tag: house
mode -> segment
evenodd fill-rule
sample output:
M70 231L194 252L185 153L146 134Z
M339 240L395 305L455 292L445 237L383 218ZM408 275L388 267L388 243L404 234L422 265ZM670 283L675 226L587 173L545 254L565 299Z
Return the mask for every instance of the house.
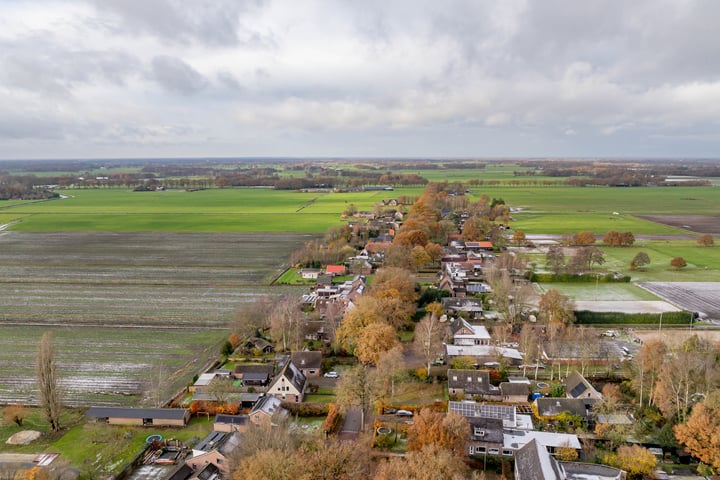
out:
M291 361L303 374L307 378L316 378L320 376L322 369L322 352L316 351L304 351L302 352L293 352L291 355Z
M267 394L275 396L284 401L297 402L302 402L307 384L307 379L303 373L294 365L292 361L287 361L271 383L268 388Z
M603 397L601 393L596 390L578 371L572 371L568 376L566 380L566 394L567 398L581 399L594 403L597 401L602 401Z
M345 266L343 265L327 265L325 269L326 276L327 275L332 276L345 275L347 270Z
M311 279L316 280L322 272L322 270L321 269L313 268L304 268L300 270L300 274L303 279Z
M184 463L192 468L194 472L200 472L204 470L208 464L214 465L223 477L229 475L229 454L239 446L240 439L239 434L213 431L192 448L192 456Z
M158 408L130 408L108 407L92 407L87 410L86 415L98 422L103 422L114 425L160 426L166 426L185 427L190 419L190 409L170 408L171 409Z
M546 449L535 440L531 440L517 451L515 455L515 480L564 480L563 474L557 461L548 453Z
M234 415L222 414L217 414L213 426L213 431L229 433L234 432L242 432L246 431L250 423L249 415L245 414Z
M492 242L488 241L467 241L464 246L466 252L493 252L494 246Z
M626 476L625 472L619 469L603 465L583 463L558 461L535 439L527 443L515 453L515 480L585 480L589 479L600 480L624 480Z
M562 398L541 398L536 398L533 403L534 409L538 418L544 421L551 421L560 414L567 413L579 417L585 421L590 419L588 408L583 399Z
M491 337L487 330L484 326L470 324L469 322L462 318L457 318L450 323L450 331L454 345L485 345L487 346L491 344Z
M475 298L446 297L442 299L442 305L443 311L452 316L456 316L462 314L472 320L482 319L483 307L482 300Z
M501 396L500 389L490 383L490 378L488 370L476 370L448 369L448 394L461 397L480 397L484 400L500 400Z
M503 433L503 420L494 418L468 417L467 419L470 425L470 438L468 442L468 452L470 456L477 455L501 455L503 447L504 438Z
M251 423L257 426L268 424L275 425L286 417L288 416L288 411L280 406L282 402L278 397L270 395L265 395L258 400L258 401L248 414Z
M274 372L274 368L272 364L237 364L231 376L238 380L241 380L244 386L268 386Z
M581 450L581 445L578 436L574 434L561 433L531 430L505 430L504 435L504 449L516 454L518 450L534 440L540 445L544 447L548 453L554 454L558 448L570 448L576 450Z

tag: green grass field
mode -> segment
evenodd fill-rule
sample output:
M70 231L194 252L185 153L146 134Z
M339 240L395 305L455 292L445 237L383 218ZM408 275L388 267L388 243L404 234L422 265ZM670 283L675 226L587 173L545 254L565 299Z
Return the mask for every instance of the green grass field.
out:
M602 283L597 285L593 283L544 283L540 285L543 290L555 289L574 300L581 301L655 301L660 299L647 291L630 283Z
M619 248L601 247L606 255L606 262L602 269L622 271L631 276L633 281L720 281L720 274L717 269L720 268L720 247L703 247L692 241L655 241L638 241L633 247ZM641 251L647 253L651 262L640 270L630 271L629 265L635 255ZM670 260L678 256L683 257L689 265L678 271L670 266Z
M110 231L247 232L251 231L320 233L332 226L341 224L340 215L351 203L359 210L370 210L383 199L419 195L423 188L399 188L392 191L334 193L328 192L298 192L267 189L233 188L196 191L173 190L158 192L134 192L123 189L82 189L62 191L68 198L43 202L18 202L5 204L0 214L0 224L20 219L11 229L34 231ZM681 234L683 230L637 218L636 215L669 214L716 214L720 198L720 189L711 187L622 188L551 186L480 186L471 188L470 202L482 195L503 199L511 206L522 210L513 213L513 227L528 233L563 233L587 230L603 233L609 230L630 231L636 234ZM493 170L495 177L512 175L511 166L492 166L487 170L456 170L463 179L477 178ZM439 176L449 172L431 171Z

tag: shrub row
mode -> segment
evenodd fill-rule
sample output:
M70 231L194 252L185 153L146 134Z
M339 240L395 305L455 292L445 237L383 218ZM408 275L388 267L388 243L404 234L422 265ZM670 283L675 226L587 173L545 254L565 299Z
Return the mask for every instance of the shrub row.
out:
M589 283L593 282L608 283L629 283L632 277L623 275L622 276L609 273L603 275L581 274L576 274L562 273L558 274L550 273L532 273L529 279L531 282L546 283L567 283L584 282Z
M325 403L303 403L283 402L282 407L289 411L293 416L296 415L302 417L314 417L327 416L329 411L329 404Z
M655 313L633 313L611 312L598 312L582 310L583 311L575 311L576 324L629 324L633 325L644 324L659 324L660 319L660 315ZM662 323L670 325L690 324L690 312L686 311L679 312L664 312L662 315Z

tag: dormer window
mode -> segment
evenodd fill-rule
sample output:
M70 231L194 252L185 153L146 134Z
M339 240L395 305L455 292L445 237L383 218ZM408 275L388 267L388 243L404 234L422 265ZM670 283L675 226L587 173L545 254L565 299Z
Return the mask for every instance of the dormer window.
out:
M474 432L475 436L484 437L485 433L484 429L476 427L474 430Z

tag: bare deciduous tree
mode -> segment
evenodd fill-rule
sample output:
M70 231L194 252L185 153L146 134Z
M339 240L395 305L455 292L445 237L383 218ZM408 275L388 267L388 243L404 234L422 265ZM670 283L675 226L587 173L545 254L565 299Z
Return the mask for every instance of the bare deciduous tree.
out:
M432 313L427 315L419 322L415 328L414 342L413 347L422 357L426 362L428 376L430 373L430 369L432 362L438 355L441 351L444 328L436 314Z
M53 337L51 332L45 332L42 336L38 351L36 366L36 374L39 392L39 405L50 425L51 431L55 432L60 429L60 422L61 402L57 376L57 370L54 355Z

